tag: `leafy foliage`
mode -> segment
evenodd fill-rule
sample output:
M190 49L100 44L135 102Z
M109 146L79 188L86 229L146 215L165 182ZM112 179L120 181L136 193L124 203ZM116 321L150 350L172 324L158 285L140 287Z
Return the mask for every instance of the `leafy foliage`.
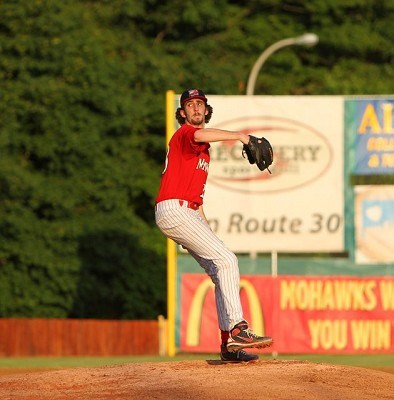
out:
M162 0L83 0L45 0L17 1L5 0L0 3L0 225L0 316L112 318L152 318L165 311L165 239L155 226L153 208L164 156L165 90L172 89L179 92L190 86L198 86L212 94L244 94L249 70L262 50L278 40L299 35L308 31L320 35L319 45L312 49L294 47L281 50L267 62L257 81L255 92L259 94L392 94L394 90L393 49L393 3L387 0L305 1L254 0L249 2L229 0L191 2Z

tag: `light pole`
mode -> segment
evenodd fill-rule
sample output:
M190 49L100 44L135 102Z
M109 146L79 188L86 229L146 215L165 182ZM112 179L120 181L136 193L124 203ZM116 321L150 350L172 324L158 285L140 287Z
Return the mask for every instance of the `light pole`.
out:
M271 54L280 49L287 46L296 45L311 47L317 44L319 39L317 35L313 33L307 33L295 38L289 38L281 40L273 44L266 49L259 57L254 64L248 79L246 95L253 95L256 81L258 73L264 63Z

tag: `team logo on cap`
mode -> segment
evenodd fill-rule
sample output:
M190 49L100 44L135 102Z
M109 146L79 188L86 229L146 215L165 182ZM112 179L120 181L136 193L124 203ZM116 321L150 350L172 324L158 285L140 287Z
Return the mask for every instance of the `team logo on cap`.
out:
M189 97L199 96L200 94L198 89L191 89L187 92L189 93Z

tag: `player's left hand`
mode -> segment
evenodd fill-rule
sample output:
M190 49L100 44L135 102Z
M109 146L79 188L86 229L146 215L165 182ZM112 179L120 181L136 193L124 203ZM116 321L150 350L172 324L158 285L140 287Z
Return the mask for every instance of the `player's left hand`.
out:
M245 153L250 164L256 164L258 168L263 172L266 168L270 174L269 166L273 163L273 150L271 145L267 139L263 137L259 138L252 136L251 135L248 144L244 144L243 147L242 154L245 159Z

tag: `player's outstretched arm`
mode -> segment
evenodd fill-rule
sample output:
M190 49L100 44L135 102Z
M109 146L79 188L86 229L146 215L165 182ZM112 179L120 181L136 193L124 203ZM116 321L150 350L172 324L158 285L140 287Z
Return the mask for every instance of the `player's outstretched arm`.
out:
M234 131L223 130L214 128L203 128L196 131L194 135L195 142L214 142L232 140L239 140L246 145L249 141L249 135L242 132Z

